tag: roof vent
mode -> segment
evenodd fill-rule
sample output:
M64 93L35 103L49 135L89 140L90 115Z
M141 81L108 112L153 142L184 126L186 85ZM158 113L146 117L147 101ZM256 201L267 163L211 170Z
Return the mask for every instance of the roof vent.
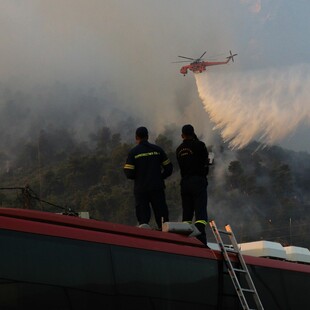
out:
M242 254L259 257L267 257L286 260L286 252L284 248L283 248L281 244L275 242L267 241L261 240L263 241L258 241L246 243L239 244Z
M286 252L287 260L289 261L305 263L310 263L310 253L309 249L295 246L286 246L284 248Z

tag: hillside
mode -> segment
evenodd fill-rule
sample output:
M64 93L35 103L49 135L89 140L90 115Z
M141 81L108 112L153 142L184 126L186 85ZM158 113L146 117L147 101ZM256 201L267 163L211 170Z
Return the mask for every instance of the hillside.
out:
M0 153L0 180L1 184L0 199L2 207L23 207L26 203L30 208L55 212L63 212L69 208L76 211L88 211L93 219L136 225L132 187L133 183L125 178L122 168L128 152L134 144L123 141L120 133L111 131L109 127L104 127L90 135L87 142L77 142L73 134L64 129L41 131L39 138L33 137L26 142L15 146L15 158L4 152ZM224 145L208 146L209 150L215 153L215 162L210 168L208 193L209 197L208 210L210 219L215 219L219 225L230 224L233 228L239 242L263 239L310 248L309 225L310 221L310 154L285 150L277 146L265 148L255 142L240 151L231 151ZM174 173L166 182L166 193L171 222L180 220L181 208L179 189L180 178L174 152L176 144L173 140L173 132L165 132L157 137L156 142L164 148L174 165ZM26 201L21 189L29 185L29 192L34 199ZM211 240L211 230L207 233Z

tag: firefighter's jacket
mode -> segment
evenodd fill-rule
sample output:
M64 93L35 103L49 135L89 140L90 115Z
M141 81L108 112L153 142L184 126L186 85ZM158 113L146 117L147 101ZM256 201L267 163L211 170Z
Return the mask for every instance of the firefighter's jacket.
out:
M177 148L176 152L176 156L179 164L182 177L197 176L207 176L209 168L208 151L203 141L199 141L198 139L185 139L181 145Z
M162 189L165 187L164 180L171 175L173 170L173 166L166 154L159 146L150 143L146 140L143 140L129 152L126 163L124 166L124 171L128 179L134 179L134 191L139 192Z

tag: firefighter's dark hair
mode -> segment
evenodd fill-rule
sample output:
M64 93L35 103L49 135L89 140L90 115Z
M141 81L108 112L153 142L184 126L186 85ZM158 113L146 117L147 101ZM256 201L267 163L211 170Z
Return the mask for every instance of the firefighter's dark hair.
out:
M148 138L148 131L146 127L140 127L136 129L136 137L141 138L139 139L144 139Z
M195 135L194 128L192 125L188 124L187 124L183 126L182 129L182 134L189 136L193 136Z

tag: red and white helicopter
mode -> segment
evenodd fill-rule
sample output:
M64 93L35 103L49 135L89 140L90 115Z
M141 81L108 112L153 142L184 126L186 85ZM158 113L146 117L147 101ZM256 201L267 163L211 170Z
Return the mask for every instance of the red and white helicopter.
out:
M180 73L184 75L184 76L188 73L188 69L194 73L201 73L204 71L206 71L206 67L210 66L226 64L231 60L234 62L234 57L238 55L236 54L232 54L231 50L230 52L230 56L226 57L227 60L223 61L203 61L202 57L207 53L205 51L200 57L196 59L182 56L177 56L185 59L189 59L186 61L178 61L173 63L179 63L193 61L188 65L184 66L180 69Z

